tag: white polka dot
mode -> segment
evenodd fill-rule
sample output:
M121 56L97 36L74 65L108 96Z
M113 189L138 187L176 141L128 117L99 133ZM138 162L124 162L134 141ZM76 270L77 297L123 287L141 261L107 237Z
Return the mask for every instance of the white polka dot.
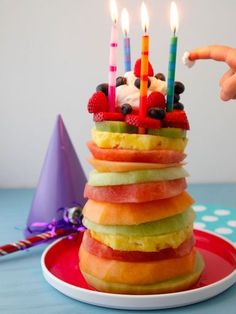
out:
M223 228L219 228L215 229L215 233L216 232L220 234L224 234L225 235L233 233L232 229L228 228L227 228L221 227Z
M200 229L204 229L206 226L206 224L199 222L195 222L194 224L194 228Z
M226 216L230 214L230 210L222 209L218 209L214 211L215 214L219 216Z
M202 205L194 205L193 207L194 211L199 212L205 211L207 208L206 206Z
M232 220L230 221L229 222L228 220L227 225L231 227L236 227L236 221L234 220L235 221Z
M210 222L214 222L218 220L219 218L215 216L208 216L206 215L201 218L203 221Z

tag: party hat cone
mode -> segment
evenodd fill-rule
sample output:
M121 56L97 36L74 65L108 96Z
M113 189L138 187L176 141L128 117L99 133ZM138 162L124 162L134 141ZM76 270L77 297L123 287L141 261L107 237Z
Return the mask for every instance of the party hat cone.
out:
M42 227L39 231L36 226L46 226L53 222L63 221L62 213L61 209L75 206L79 206L83 207L86 201L83 196L84 187L87 180L70 138L63 122L62 117L58 115L56 123L48 148L38 184L27 221L27 227L25 231L26 234L42 231Z

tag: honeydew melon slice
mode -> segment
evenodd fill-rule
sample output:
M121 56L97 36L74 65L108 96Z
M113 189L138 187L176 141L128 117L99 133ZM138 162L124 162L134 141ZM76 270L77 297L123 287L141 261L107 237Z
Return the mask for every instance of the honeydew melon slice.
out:
M187 163L181 162L183 163L175 163L163 164L159 163L131 162L127 162L103 160L96 159L92 157L88 159L88 162L99 172L122 172L138 170L155 169L160 169L174 167L182 166L186 164Z
M128 226L122 225L103 225L94 223L84 217L83 222L84 226L85 226L90 230L100 233L117 235L118 234L122 235L137 236L147 236L160 235L169 233L177 231L182 229L193 223L195 216L194 210L190 207L182 213L169 217L159 220L141 224Z
M138 129L137 127L133 126L130 125L125 122L121 121L105 121L101 122L96 122L95 124L96 130L101 131L103 131L115 133L137 133Z
M179 128L161 128L159 129L148 129L147 132L148 134L153 135L157 135L166 137L175 138L186 138L187 131Z
M112 225L130 225L139 224L162 219L168 217L173 216L184 211L194 203L194 201L190 195L186 192L179 193L179 195L166 199L149 202L141 203L120 203L100 202L89 199L86 203L83 209L83 213L84 217L97 224Z
M159 282L173 278L182 275L190 273L194 270L196 253L194 247L191 252L185 256L157 261L143 262L132 262L112 260L98 257L88 252L82 244L79 251L80 265L80 269L100 279L111 282L134 284L150 284Z
M153 150L171 150L179 152L183 152L187 144L187 139L179 138L170 138L159 136L143 134L112 133L110 132L97 131L94 127L92 130L92 140L98 147L103 148L131 149L132 150L146 150L144 151Z
M88 184L92 186L103 186L124 185L133 184L137 183L152 182L160 181L173 180L187 177L188 175L187 171L182 167L170 167L172 168L159 169L139 170L124 172L104 172L104 173L93 170L89 175Z
M169 247L176 248L193 235L193 226L191 223L190 225L178 231L162 235L156 236L137 236L121 235L105 234L96 232L91 230L90 232L92 237L115 250L128 251L154 252L156 252Z
M154 294L169 293L181 291L189 288L197 282L204 268L204 261L202 257L198 251L196 257L196 261L194 271L190 273L157 283L152 284L148 285L133 285L118 283L110 282L100 279L85 272L82 273L89 285L100 291L111 293L126 294Z

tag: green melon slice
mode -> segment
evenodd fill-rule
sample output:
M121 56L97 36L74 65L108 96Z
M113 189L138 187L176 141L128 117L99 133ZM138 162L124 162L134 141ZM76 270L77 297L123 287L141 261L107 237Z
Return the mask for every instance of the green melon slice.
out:
M130 125L125 122L119 121L105 121L101 122L97 122L96 121L95 126L98 131L102 131L116 133L137 133L138 129L137 127L133 126Z
M93 170L89 175L88 184L92 186L104 186L123 185L139 183L148 182L164 181L169 180L173 180L187 177L188 175L187 171L182 167L171 167L171 168L140 170L122 172L100 172Z
M117 234L133 236L145 236L160 235L174 232L182 229L186 227L194 221L195 213L191 207L185 211L179 214L166 218L159 220L141 224L135 225L107 225L97 224L92 222L86 218L83 219L83 223L87 228L91 230L99 233L112 234Z
M147 132L148 134L153 135L157 135L165 137L176 138L186 138L187 131L179 128L161 128L159 129L148 129Z

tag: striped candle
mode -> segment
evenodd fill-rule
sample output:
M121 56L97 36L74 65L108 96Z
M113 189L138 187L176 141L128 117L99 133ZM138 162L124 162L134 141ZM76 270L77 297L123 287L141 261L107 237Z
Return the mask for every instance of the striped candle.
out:
M117 61L117 56L118 36L117 24L118 16L117 9L115 0L111 0L110 3L110 8L112 20L113 21L112 26L111 32L110 47L109 68L109 77L108 82L109 86L108 91L109 109L110 113L115 111L116 89L116 81Z
M142 26L144 33L142 37L141 48L141 64L140 85L140 95L139 112L139 116L142 118L146 116L146 107L148 88L148 79L149 57L149 37L147 33L149 24L149 19L147 10L146 6L143 2L141 8L141 12ZM140 134L144 134L145 133L145 129L143 128L139 128L139 132Z
M127 72L131 71L131 58L130 39L128 35L129 33L129 15L127 9L123 9L122 12L121 18L122 22L122 28L124 35L124 64L125 72Z
M169 63L168 73L167 90L167 111L169 112L173 111L174 93L175 72L176 66L177 45L177 41L178 41L176 34L179 22L177 6L176 6L175 2L172 2L171 5L170 15L170 19L171 29L173 33L173 35L171 38L170 44Z

